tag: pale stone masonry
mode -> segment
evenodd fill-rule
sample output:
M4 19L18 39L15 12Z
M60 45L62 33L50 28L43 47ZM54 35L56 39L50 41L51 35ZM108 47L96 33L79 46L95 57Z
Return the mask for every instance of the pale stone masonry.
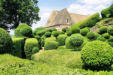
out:
M81 21L86 19L88 16L89 15L83 15L77 14L69 13L65 7L63 10L59 11L53 11L49 18L47 22L44 26L44 27L49 28L56 28L58 30L62 30L62 28L69 27L72 25L77 23Z

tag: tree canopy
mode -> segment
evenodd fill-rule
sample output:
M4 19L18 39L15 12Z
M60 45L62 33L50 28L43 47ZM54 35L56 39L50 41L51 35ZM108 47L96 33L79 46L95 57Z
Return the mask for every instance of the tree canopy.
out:
M0 27L1 27L5 29L9 29L7 28L13 29L17 27L20 23L26 23L31 26L31 25L40 19L39 16L38 12L39 12L38 4L38 0L0 0Z

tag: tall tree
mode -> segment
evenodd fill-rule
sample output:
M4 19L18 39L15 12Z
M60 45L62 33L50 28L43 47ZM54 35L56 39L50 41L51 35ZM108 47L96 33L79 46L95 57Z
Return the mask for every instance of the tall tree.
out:
M38 0L0 0L0 27L4 28L5 29L9 28L12 29L16 28L20 23L26 23L31 26L31 25L40 19L38 14L39 10L38 5Z

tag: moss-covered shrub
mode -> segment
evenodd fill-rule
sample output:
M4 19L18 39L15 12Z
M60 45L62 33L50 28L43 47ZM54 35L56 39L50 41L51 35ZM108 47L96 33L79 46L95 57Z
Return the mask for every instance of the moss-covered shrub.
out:
M44 49L46 50L50 50L57 49L58 46L58 42L54 41L46 41L45 44Z
M81 50L82 46L84 41L82 36L79 34L76 34L72 35L66 39L65 43L66 45L67 50L68 49Z
M87 28L84 28L80 30L81 35L86 36L87 34L90 30L90 29L86 27Z
M34 54L32 52L35 47L38 47L39 49L39 45L37 39L33 38L30 38L26 40L25 43L24 49L26 56L27 59L31 59L31 55Z
M109 18L111 15L110 8L106 8L101 11L102 18Z
M32 37L32 28L26 24L24 23L20 24L15 30L15 37Z
M59 43L59 46L61 46L65 45L65 41L67 37L67 35L62 34L63 35L59 35L57 38L57 42Z
M80 33L80 28L77 26L73 25L71 28L72 34L76 33Z
M109 27L107 32L111 35L113 36L113 27Z
M97 70L106 69L110 68L112 64L113 52L112 47L105 42L99 41L92 41L94 42L90 42L86 44L83 48L81 52L81 57L84 64L84 67L87 68L94 70Z
M97 36L97 40L103 41L107 41L106 40L103 36L99 36L98 38Z
M18 57L25 58L24 47L24 38L12 38L13 42L13 55Z
M90 16L85 20L76 24L75 25L75 26L79 26L81 29L87 27L93 27L99 20L100 22L100 17L99 13L95 13L94 15Z
M102 36L107 39L109 39L110 35L108 33L104 33Z
M60 36L58 35L61 34L61 32L59 31L53 31L52 34L54 37Z
M91 32L88 32L87 37L89 40L95 40L96 38L96 37L95 33Z
M103 34L107 32L107 27L101 27L100 29L99 27L99 32L97 33L102 34Z
M51 32L45 32L45 34L43 34L47 37L50 37L51 36Z
M8 32L1 28L0 29L0 54L7 53L12 53L13 49L12 51L13 43L11 37L8 33Z

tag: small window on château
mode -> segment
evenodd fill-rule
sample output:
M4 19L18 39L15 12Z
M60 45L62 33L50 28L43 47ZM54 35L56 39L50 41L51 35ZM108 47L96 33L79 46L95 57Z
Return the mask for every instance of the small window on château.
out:
M69 23L69 19L68 18L66 22Z

